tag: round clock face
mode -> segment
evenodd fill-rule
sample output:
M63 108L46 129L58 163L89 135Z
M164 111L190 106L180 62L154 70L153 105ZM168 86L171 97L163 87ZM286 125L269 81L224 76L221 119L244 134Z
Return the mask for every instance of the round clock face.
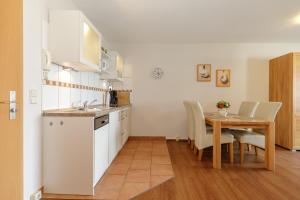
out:
M157 79L157 80L162 78L164 74L164 72L161 68L157 67L158 68L154 68L152 73L152 77L155 79Z

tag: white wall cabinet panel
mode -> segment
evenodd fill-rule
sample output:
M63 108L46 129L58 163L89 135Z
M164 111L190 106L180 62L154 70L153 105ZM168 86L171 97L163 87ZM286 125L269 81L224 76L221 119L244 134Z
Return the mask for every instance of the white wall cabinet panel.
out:
M122 142L122 146L126 143L130 134L130 108L127 108L121 111L121 130Z
M102 62L103 62L107 63L107 67L104 69L102 69L102 73L101 78L103 80L108 80L121 82L122 80L122 76L124 68L124 63L123 59L119 53L114 51L110 51L109 53L109 57L104 57Z
M120 111L114 111L116 112L111 112L109 116L109 126L110 124L109 133L109 163L111 163L119 151L121 147L121 140L122 140L121 136L121 132L120 115Z
M95 131L94 146L94 153L95 151L94 158L94 187L103 175L108 167L109 163L108 157L108 153L109 143L108 144L109 125L107 125Z
M128 120L130 120L130 108L125 108L118 111L109 113L109 123L94 131L94 117L43 117L43 163L44 189L46 193L63 194L93 195L95 186L99 181L122 147L124 142L124 135L121 134L123 130L128 130Z
M82 12L74 10L54 10L50 12L49 44L49 48L52 55L52 60L56 63L66 67L70 67L80 71L85 71L100 72L101 46L102 36L91 22L84 16Z
M65 194L72 194L93 195L94 193L93 173L94 165L94 157L93 150L94 142L93 144L94 132L94 118L90 117L43 117L43 148L44 184L44 189L46 193Z

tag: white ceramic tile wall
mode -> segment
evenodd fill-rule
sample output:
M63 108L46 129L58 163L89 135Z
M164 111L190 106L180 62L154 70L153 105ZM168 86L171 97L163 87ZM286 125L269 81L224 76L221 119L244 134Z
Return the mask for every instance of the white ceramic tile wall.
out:
M59 88L57 87L45 85L43 85L42 98L42 104L43 110L53 109L57 109L59 104Z
M43 85L43 94L42 99L43 103L42 105L44 110L54 109L69 108L73 106L80 106L85 100L90 102L95 99L98 101L94 104L102 104L103 98L103 92L102 92L72 88L69 88L54 86ZM69 71L63 70L63 68L53 64L52 68L48 74L48 80L59 81L70 83L83 85L93 87L104 88L103 83L100 79L100 77L98 74L90 72L81 72Z

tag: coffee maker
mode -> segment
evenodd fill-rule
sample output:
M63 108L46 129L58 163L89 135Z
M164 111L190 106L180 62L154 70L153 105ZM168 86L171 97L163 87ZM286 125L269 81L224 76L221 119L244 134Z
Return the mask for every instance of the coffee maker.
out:
M109 106L112 107L117 107L118 105L118 94L116 90L111 90L109 91L110 97L110 101Z

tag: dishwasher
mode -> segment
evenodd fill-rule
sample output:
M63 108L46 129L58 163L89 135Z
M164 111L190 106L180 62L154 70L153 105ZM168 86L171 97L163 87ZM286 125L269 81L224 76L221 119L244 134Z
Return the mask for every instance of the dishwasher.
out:
M109 154L108 149L109 149L108 145L109 123L109 115L105 115L100 117L96 117L94 120L94 177L93 181L94 187L103 175L108 167L109 163Z

